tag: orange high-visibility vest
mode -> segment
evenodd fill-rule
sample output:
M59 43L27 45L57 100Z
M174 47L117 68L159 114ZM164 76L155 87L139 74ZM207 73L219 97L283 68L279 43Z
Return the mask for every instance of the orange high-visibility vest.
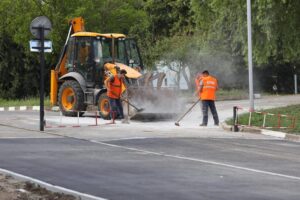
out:
M119 79L118 75L114 75L114 81L106 80L108 81L107 84L107 96L114 99L119 99L121 97L122 89L122 80Z
M215 92L216 92L218 85L217 81L214 77L210 76L207 76L202 78L202 82L203 86L202 91L200 91L199 98L200 96L201 100L215 100L216 98Z

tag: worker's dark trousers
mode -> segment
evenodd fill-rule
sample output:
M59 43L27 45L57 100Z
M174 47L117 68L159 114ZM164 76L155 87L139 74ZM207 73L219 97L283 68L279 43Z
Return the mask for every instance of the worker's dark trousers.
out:
M118 118L123 119L124 117L122 103L120 99L117 99L109 98L110 108L110 114L111 118L116 118L114 119Z
M203 119L202 124L203 124L207 125L208 121L208 107L209 107L213 116L214 121L215 125L218 125L219 124L219 120L217 112L214 101L212 100L202 100L202 107Z

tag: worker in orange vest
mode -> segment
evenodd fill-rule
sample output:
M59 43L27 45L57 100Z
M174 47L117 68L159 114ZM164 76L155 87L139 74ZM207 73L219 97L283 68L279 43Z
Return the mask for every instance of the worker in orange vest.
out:
M109 77L105 82L107 82L105 84L107 88L107 96L109 97L110 109L110 113L111 117L113 120L118 117L120 119L124 119L123 106L122 107L121 95L124 87L126 87L125 80L125 75L127 74L126 70L122 69L121 71L117 66L116 70L117 74L113 75L112 73Z
M208 120L208 108L210 108L210 110L213 116L214 122L214 123L217 127L219 124L219 120L215 104L216 95L215 94L218 88L218 83L217 79L212 76L210 76L208 71L206 70L202 72L202 77L199 83L199 98L201 99L202 103L202 109L203 117L202 124L199 125L202 126L207 126Z

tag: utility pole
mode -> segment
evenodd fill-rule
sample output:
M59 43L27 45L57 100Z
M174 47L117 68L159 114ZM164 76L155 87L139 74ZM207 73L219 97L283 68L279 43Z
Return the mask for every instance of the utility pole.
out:
M249 110L252 111L254 110L254 102L253 85L253 72L252 55L252 35L251 18L251 0L247 0L247 21L248 39L248 62L249 80L249 101L250 105L249 106Z
M295 89L294 93L297 94L298 94L297 81L297 75L296 66L294 66L294 91Z

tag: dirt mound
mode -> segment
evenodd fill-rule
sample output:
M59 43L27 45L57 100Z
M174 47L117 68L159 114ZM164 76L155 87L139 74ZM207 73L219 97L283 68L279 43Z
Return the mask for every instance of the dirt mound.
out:
M6 175L0 174L0 199L3 200L76 200L77 198L73 196L60 193L52 192L38 185L28 182L19 181L8 175Z

